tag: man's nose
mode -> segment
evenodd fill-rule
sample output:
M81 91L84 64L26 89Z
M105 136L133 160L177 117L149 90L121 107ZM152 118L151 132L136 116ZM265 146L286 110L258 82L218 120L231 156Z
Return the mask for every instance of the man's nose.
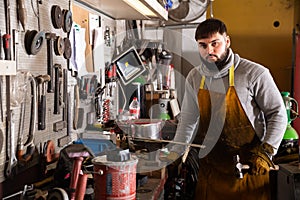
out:
M207 53L210 54L214 52L214 47L213 46L209 44L207 47Z

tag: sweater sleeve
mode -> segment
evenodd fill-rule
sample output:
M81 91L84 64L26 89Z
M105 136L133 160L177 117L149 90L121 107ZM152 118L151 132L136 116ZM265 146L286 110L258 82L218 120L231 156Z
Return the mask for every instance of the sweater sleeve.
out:
M179 121L173 141L176 142L184 143L188 144L192 143L193 140L196 134L198 125L199 117L199 110L197 96L198 87L196 86L198 81L193 80L192 82L191 76L193 76L193 72L192 74L191 72L187 78L185 85L185 91L182 103L180 116ZM184 153L185 149L188 146L179 144L176 144L172 146L172 151L174 151L181 155Z
M265 133L261 138L263 143L266 143L270 145L274 148L273 155L276 154L282 140L287 124L287 116L286 111L282 97L278 88L272 76L268 70L264 70L256 79L253 83L253 92L255 100L259 107L262 111L266 125Z

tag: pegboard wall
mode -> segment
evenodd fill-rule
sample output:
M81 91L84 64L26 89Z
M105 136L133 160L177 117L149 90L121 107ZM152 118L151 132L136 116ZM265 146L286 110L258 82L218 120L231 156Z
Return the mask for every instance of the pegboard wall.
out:
M27 31L32 31L36 30L39 34L41 31L48 32L52 32L62 37L67 37L67 33L60 29L56 29L52 26L51 19L51 9L52 5L57 4L64 9L70 10L68 0L54 1L37 1L33 0L25 3L26 15L25 31L19 22L18 23L16 1L10 1L10 23L12 39L11 40L12 47L16 50L12 52L13 58L16 62L16 67L18 72L23 71L30 73L34 77L41 75L47 74L47 48L46 41L42 41L42 47L36 55L28 55L25 49L25 35ZM20 122L21 108L20 101L15 100L20 92L20 88L13 86L18 76L11 76L11 108L12 112L11 119L11 134L12 147L14 147L14 152L17 153L17 149L18 139L21 131L23 134L23 143L26 142L29 130L31 110L31 104L30 91L30 86L28 86L29 92L28 90L29 95L26 95L25 102L24 124L22 127ZM38 153L40 153L45 142L52 140L57 144L57 139L63 135L66 135L66 128L60 132L53 132L53 123L62 120L62 110L59 115L53 115L54 101L54 93L50 93L46 92L46 128L43 130L38 130L37 125L35 123L34 144ZM1 128L3 136L3 140L1 148L0 167L0 181L5 180L6 174L5 166L7 165L7 150L11 145L6 143L6 118L4 117ZM2 0L0 7L0 29L3 36L6 33L5 2ZM60 64L63 68L67 68L67 60L62 56L56 56L53 52L53 63ZM6 116L6 93L5 89L6 87L4 80L2 83L2 104L4 116ZM19 37L15 38L12 36L15 31ZM4 52L2 48L2 57ZM12 102L16 102L13 105Z
M17 72L28 72L34 79L38 76L47 74L47 40L42 41L42 46L36 55L28 55L26 48L26 39L25 41L26 32L31 31L50 33L54 33L63 38L68 37L68 34L61 28L54 28L51 19L51 9L54 4L63 9L72 11L73 2L68 0L30 0L25 2L26 16L25 31L18 20L16 1L10 1L10 19L11 35L16 32L18 37L12 38L11 43L13 48L12 52L13 58L16 62L16 66ZM12 138L6 138L6 91L5 76L1 76L1 89L2 98L1 102L3 109L4 118L0 122L0 183L6 179L6 167L8 163L8 149L13 146L14 156L16 156L18 143L22 140L23 145L26 141L29 133L31 110L32 112L31 101L31 94L30 85L25 84L26 92L20 92L20 88L15 86L19 79L16 75L9 76L11 80L10 89L10 102L12 115L11 116L10 134ZM59 114L54 114L54 93L50 92L46 90L46 125L44 130L38 130L37 125L37 120L34 125L35 129L34 134L34 144L37 155L42 154L46 143L50 140L54 142L56 152L59 152L63 146L58 146L58 139L67 135L67 128L57 131L52 130L54 123L62 121L63 117L63 106L60 101ZM70 71L66 70L68 74L68 81L69 105L71 108L70 117L72 118L74 114L75 99L74 90L78 77L72 76ZM0 0L0 28L2 36L6 33L5 0ZM64 56L53 53L53 64L59 64L64 69L68 69L68 60ZM78 129L74 128L71 124L68 124L70 136L72 140L76 140L79 133L84 131L84 128ZM103 16L103 25L107 25L115 29L115 21ZM84 111L83 115L93 109L92 104L79 102ZM25 106L24 111L24 123L21 123L21 103L23 102ZM19 171L30 167L33 163L28 162L19 167ZM100 68L104 69L105 66L99 66L94 69L93 74L99 75ZM24 93L23 100L15 100ZM109 62L111 53L104 58ZM106 52L112 52L112 46L108 49L105 49ZM84 75L88 75L89 71L85 74L80 74L79 78ZM2 57L4 57L3 51L3 47L1 46ZM10 175L12 176L19 172L14 172ZM19 137L22 132L23 138ZM94 12L100 16L102 14ZM85 122L87 117L83 117Z

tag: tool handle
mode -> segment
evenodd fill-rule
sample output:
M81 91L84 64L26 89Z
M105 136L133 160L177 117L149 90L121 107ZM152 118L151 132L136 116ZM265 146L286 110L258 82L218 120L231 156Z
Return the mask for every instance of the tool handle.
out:
M53 41L51 38L47 40L47 73L50 77L50 81L48 81L48 86L47 91L48 93L52 93L54 92L53 75Z
M75 194L79 178L81 168L83 160L84 160L83 157L75 157L73 163L73 167L71 175L71 177L69 189L70 189L69 198L71 200L75 200Z
M29 162L27 161L31 160L32 157L35 151L35 146L33 145L29 146L26 149L26 151L22 150L18 150L17 155L18 160L24 162Z
M2 42L3 38L2 40L2 34L0 29L0 60L3 60L2 51L2 47L3 47L2 43L4 42Z
M79 89L78 85L76 85L74 86L75 102L76 100L75 105L75 109L73 123L73 129L76 130L77 128L79 113L80 100L79 93Z
M3 38L3 45L5 57L5 60L11 60L11 35L7 34L4 34L2 38Z
M45 95L41 95L41 99L38 106L38 130L45 130L46 126L45 122L46 114L46 97Z
M59 71L59 67L55 67L55 78L54 82L55 80L54 95L54 109L53 114L60 114L59 103L59 73L60 75Z
M88 174L79 174L79 177L75 193L75 199L78 200L84 200L84 199L86 188L88 178Z
M67 122L68 110L67 105L68 107L68 98L67 100L68 92L68 71L67 69L63 69L63 97L62 95L63 99L64 108L63 111L63 121Z
M22 26L23 30L25 30L25 26L27 19L27 14L24 0L17 0L17 5L18 11L17 9L18 14L18 18Z

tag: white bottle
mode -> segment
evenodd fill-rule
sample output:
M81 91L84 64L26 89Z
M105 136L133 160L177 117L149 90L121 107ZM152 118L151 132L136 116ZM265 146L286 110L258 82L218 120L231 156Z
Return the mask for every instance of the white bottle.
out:
M140 104L137 99L137 97L134 97L132 101L129 106L129 111L133 119L138 119L140 114Z

